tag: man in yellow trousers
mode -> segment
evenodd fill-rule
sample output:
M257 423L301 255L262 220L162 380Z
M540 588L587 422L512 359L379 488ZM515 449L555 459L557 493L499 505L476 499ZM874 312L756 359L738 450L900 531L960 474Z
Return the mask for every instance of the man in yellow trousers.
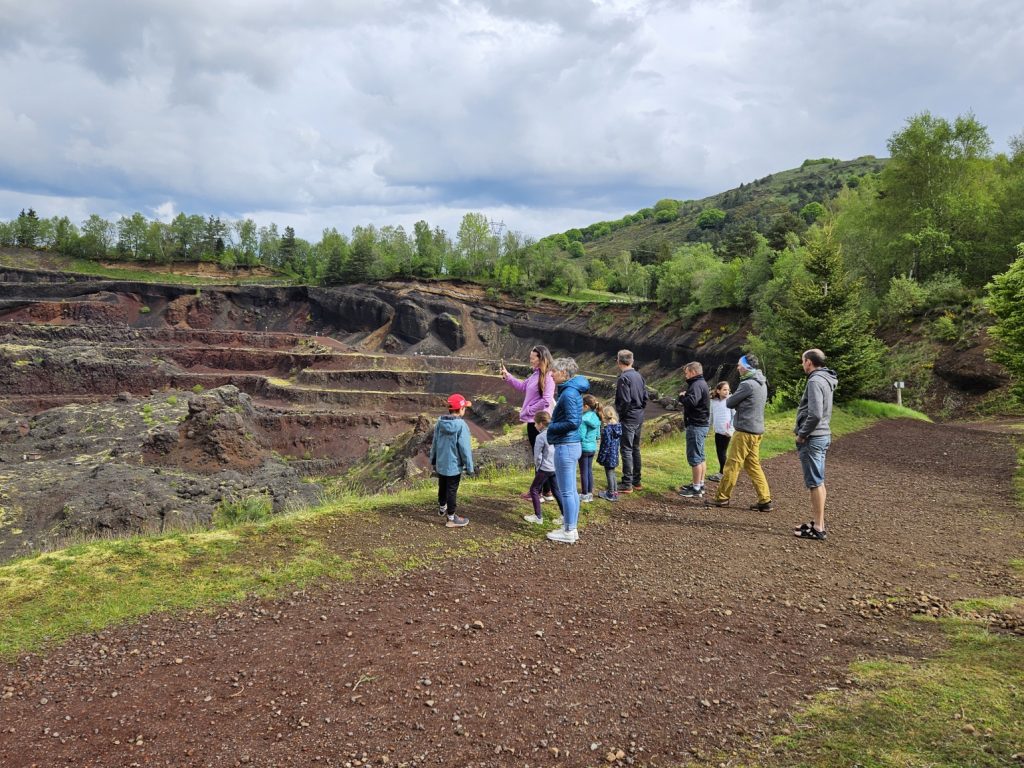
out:
M737 365L740 381L736 390L726 401L726 406L735 410L734 426L736 431L730 442L726 462L713 504L717 507L729 507L731 495L742 468L749 475L757 495L757 502L749 508L761 512L771 512L773 508L769 486L760 463L759 450L765 428L764 416L767 399L767 380L759 368L760 362L754 354L748 354L741 357Z

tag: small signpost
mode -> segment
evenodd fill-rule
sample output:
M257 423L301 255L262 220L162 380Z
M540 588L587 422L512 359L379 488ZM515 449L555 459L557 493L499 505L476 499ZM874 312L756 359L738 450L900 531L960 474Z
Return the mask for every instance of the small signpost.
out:
M896 393L896 404L902 407L902 391L905 387L905 381L897 381L893 383Z

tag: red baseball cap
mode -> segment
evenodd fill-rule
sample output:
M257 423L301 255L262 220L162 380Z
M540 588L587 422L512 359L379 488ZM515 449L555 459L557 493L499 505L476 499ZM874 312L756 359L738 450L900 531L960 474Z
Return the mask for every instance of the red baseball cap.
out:
M450 395L447 399L447 403L450 410L455 411L472 406L472 402L467 400L465 397L457 393Z

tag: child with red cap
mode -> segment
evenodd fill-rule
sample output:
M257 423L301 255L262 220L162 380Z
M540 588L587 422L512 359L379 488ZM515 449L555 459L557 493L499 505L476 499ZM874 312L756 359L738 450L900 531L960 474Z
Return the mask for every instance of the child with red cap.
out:
M432 467L438 476L438 515L447 517L446 527L453 528L462 527L468 524L468 519L457 514L457 493L463 471L470 475L474 472L469 428L463 418L466 409L473 404L457 392L447 399L449 414L439 418L435 427L429 456Z

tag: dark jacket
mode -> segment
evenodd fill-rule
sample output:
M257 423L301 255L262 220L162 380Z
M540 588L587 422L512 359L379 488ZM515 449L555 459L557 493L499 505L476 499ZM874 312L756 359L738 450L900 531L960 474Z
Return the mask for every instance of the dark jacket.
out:
M752 370L742 376L736 391L726 401L727 407L735 409L736 413L734 424L736 430L753 434L763 434L765 430L765 424L764 413L767 400L767 381L761 370Z
M620 445L622 432L621 425L616 423L604 425L601 430L600 445L597 455L597 460L598 464L607 469L613 469L617 467L619 462Z
M460 475L463 471L472 475L474 470L469 429L464 420L456 415L447 415L439 418L435 427L429 455L430 462L435 468L439 475L450 476Z
M642 423L644 419L644 412L647 402L647 391L644 379L640 373L632 367L621 372L617 380L615 400L615 407L621 423L632 424Z
M833 394L838 382L837 374L833 369L819 368L812 371L808 376L805 388L797 409L795 432L799 437L824 436L830 435L830 419L832 414Z
M684 420L684 426L694 426L699 427L710 426L710 390L702 374L691 378L687 379L687 390L679 399L683 406Z
M580 442L579 428L582 422L583 406L582 396L590 389L589 381L581 375L577 375L557 387L558 398L547 431L549 444L556 445Z

